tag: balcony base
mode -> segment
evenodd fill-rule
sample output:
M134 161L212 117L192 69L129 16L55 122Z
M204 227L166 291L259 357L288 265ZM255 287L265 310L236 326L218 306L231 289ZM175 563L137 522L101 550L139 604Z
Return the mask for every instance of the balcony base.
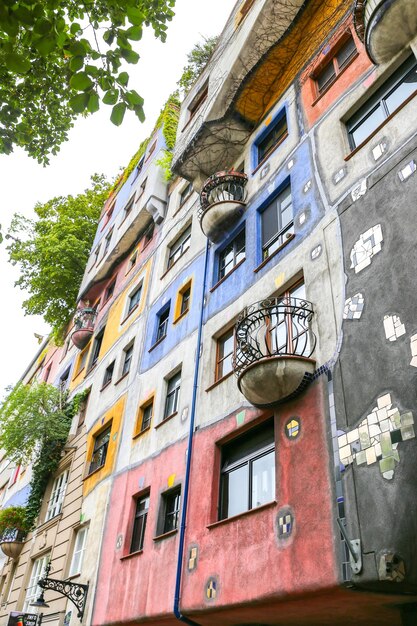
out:
M24 541L9 541L0 543L0 548L5 555L10 558L14 560L18 559L22 551L24 545Z
M255 406L261 408L270 408L301 393L312 378L315 368L315 361L309 358L292 355L276 356L266 357L249 365L240 375L238 379L238 387L248 401Z
M83 329L74 330L71 336L72 341L77 349L82 350L86 347L90 340L93 334L93 329L81 328Z
M201 229L207 238L214 243L220 242L234 226L243 214L246 203L232 200L213 203L202 214L200 218Z
M377 4L376 8L367 16L367 11L376 3L368 1L369 9L365 9L365 21L366 25L365 34L365 42L367 51L371 59L374 63L381 64L389 61L402 50L407 47L410 43L417 35L417 4L408 0L386 0Z

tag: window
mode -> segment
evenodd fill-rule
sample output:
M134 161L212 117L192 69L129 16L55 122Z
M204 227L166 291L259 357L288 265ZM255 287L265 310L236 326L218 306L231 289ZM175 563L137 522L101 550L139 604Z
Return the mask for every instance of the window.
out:
M143 432L149 428L150 426L153 415L153 400L149 401L140 408L139 417L139 430L138 434Z
M263 261L267 258L281 246L288 237L292 234L293 220L293 214L291 190L289 184L265 209L261 214L262 230L262 243Z
M47 382L49 378L52 366L52 363L50 363L47 368L43 379L45 383L46 382Z
M169 248L169 252L167 268L168 269L174 265L181 256L187 251L190 246L191 236L191 224L175 241Z
M181 487L177 487L163 494L162 495L161 507L158 528L158 533L159 535L167 533L177 529L179 524L179 517L181 501Z
M182 292L181 296L180 315L184 315L189 310L189 306L191 291L191 287L189 287L183 292Z
M149 149L148 153L146 157L146 162L149 159L155 150L157 142L156 140L155 140Z
M109 384L111 382L114 370L115 363L114 361L108 365L105 371L102 387L103 388Z
M31 612L30 604L35 601L39 596L41 592L41 588L37 586L39 579L43 576L45 569L50 558L50 554L41 557L37 559L33 562L29 584L26 591L26 595L24 604L23 608L23 612Z
M135 252L129 260L128 268L127 272L129 272L135 265L137 261L137 252Z
M94 253L94 258L93 265L95 265L97 263L100 251L101 245L100 243L95 250Z
M76 373L76 377L85 367L86 363L89 349L88 346L80 353L77 365Z
M230 273L236 265L245 259L245 229L243 229L224 249L219 252L218 259L218 273L217 280L220 280Z
M178 292L175 305L174 319L174 323L188 313L190 306L191 292L192 280L190 279L184 284Z
M220 519L224 519L252 509L275 500L275 449L273 420L268 422L248 432L222 447L220 503Z
M83 424L84 424L89 400L91 388L86 390L86 395L81 403L79 410L78 421L77 430L76 434L78 435L81 431Z
M134 203L134 197L132 197L128 202L124 210L123 220L124 219L126 219L128 217L132 210Z
M352 36L349 34L342 42L333 53L332 59L317 69L313 77L316 82L319 96L336 80L336 78L340 73L350 62L357 54L357 50Z
M208 96L208 79L205 84L201 88L193 99L188 107L188 122L193 118L196 113Z
M113 214L114 209L115 205L115 200L111 205L110 207L105 214L103 224L102 229L102 231L105 227L109 222Z
M154 223L152 222L147 228L144 234L144 239L143 248L145 248L149 243L152 240L154 232Z
M256 149L256 165L258 165L271 154L274 149L288 136L288 131L286 115L284 109L274 122L272 122L270 127L266 129L255 143Z
M99 356L103 340L104 334L104 329L105 331L104 327L96 336L94 342L91 357L89 368L90 369L97 363Z
M62 375L59 380L59 388L62 392L66 390L68 384L70 371L70 368L67 368L67 369Z
M137 199L139 200L142 196L145 190L147 182L147 178L145 178L141 184L139 188Z
M167 392L163 419L165 420L172 415L177 412L178 408L181 382L181 370L168 379L167 384Z
M106 289L104 298L104 302L106 302L113 296L116 283L116 277L115 280L114 278Z
M398 69L356 113L347 121L347 127L351 149L353 149L358 146L364 141L391 115L410 97L417 91L417 61L413 55L403 63Z
M139 162L135 169L135 173L133 178L132 183L136 180L142 169L144 162L144 157L142 157Z
M185 188L184 188L180 194L180 199L179 204L180 208L185 202L191 194L193 190L192 183L188 183Z
M156 343L160 341L166 337L168 325L170 308L169 306L164 308L161 312L157 314L157 322L155 342Z
M121 376L122 377L128 374L130 370L132 358L133 356L134 344L131 344L131 345L124 349L124 358Z
M62 473L55 479L52 487L51 496L48 505L45 521L47 521L57 515L61 512L68 480L69 473L67 469L66 471Z
M244 0L244 1L238 11L236 19L236 26L237 26L241 23L248 13L252 7L255 1L256 0Z
M88 532L88 527L84 526L76 532L74 547L73 552L71 563L68 575L70 577L75 576L81 573L82 565L83 558L86 545L86 541Z
M111 429L111 425L104 430L99 433L94 439L94 445L92 457L89 468L89 474L102 467L105 463L107 454L108 446L110 439Z
M113 226L106 236L104 242L103 258L104 258L109 248L113 232Z
M134 553L143 549L144 539L145 532L149 507L149 502L150 498L148 494L137 499L136 504L136 508L131 542L130 549L130 553Z
M138 307L140 301L142 289L142 284L140 284L132 293L129 297L128 307L127 314L131 313L136 307Z
M275 313L271 314L268 321L268 329L267 340L269 343L268 349L270 353L275 354L283 353L284 354L308 354L310 351L310 340L307 326L303 324L298 323L291 313L291 309L286 312L284 306L281 310L277 309ZM285 304L293 298L304 301L306 296L304 282L299 284L284 292L280 298L280 303Z
M219 380L229 373L233 371L232 361L234 349L234 329L232 328L218 338L217 343L216 365L215 380Z

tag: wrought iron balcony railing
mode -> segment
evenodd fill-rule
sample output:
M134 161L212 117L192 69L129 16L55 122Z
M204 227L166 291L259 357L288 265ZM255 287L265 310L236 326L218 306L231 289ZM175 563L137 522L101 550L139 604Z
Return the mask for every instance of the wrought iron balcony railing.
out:
M239 377L247 367L258 361L272 357L290 357L294 356L310 358L315 348L316 339L310 328L311 321L314 313L312 304L306 300L290 297L285 298L270 298L254 304L244 309L238 320L236 327L236 342L234 358L234 373Z
M229 227L242 215L246 201L247 194L245 189L248 179L246 174L234 170L218 172L210 177L205 183L200 194L200 207L198 213L198 218L203 231L210 240L217 241L223 233L228 231Z
M75 346L81 350L87 345L94 331L95 320L97 316L97 311L93 308L87 307L78 309L74 317L74 329L72 335L72 340Z
M12 529L7 529L2 533L0 535L0 543L23 542L26 537L26 532L18 529L10 528Z

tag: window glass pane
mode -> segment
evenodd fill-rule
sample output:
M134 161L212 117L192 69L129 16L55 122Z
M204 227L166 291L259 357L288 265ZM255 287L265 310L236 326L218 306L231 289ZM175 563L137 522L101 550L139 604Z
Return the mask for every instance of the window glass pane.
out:
M341 70L346 65L356 52L356 47L353 38L350 37L341 48L337 53L336 56L337 61L339 70Z
M258 151L258 163L264 159L267 155L283 138L287 132L287 125L286 116L284 115L281 119L274 123L274 125L263 139L257 143Z
M254 508L266 503L273 501L275 497L275 454L273 450L271 452L253 461L252 466L252 479L251 508Z
M417 88L417 70L415 67L403 80L395 89L385 100L388 110L390 114L394 112Z
M165 515L164 526L163 533L169 532L178 528L180 506L181 496L180 492L175 492L165 496Z
M278 215L276 205L276 201L274 201L262 212L262 241L263 247L277 234L278 230Z
M77 532L72 561L69 573L69 576L73 576L80 573L81 571L83 555L85 549L87 533L88 529L86 527L81 529Z
M319 92L323 91L334 79L336 75L334 67L333 60L327 65L326 65L317 77L317 83Z
M355 129L350 132L354 142L354 146L358 146L383 122L385 118L383 110L380 104L376 109L358 125Z
M248 465L245 465L229 472L224 476L223 487L223 503L224 517L230 517L248 510L248 498L249 478Z

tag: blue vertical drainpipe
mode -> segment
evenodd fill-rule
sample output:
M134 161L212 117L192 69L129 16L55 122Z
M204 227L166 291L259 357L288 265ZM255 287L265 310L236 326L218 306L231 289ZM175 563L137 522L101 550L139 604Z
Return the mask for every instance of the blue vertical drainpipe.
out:
M195 367L192 399L190 417L186 466L182 509L179 542L175 589L174 604L174 614L177 619L192 626L200 626L194 621L189 619L181 614L180 607L180 595L184 548L184 544L186 524L189 487L193 440L195 417L196 402L198 386L198 378L201 353L201 343L205 297L208 264L209 250L209 240L207 240L205 253L204 270L199 321L198 329L196 362Z

